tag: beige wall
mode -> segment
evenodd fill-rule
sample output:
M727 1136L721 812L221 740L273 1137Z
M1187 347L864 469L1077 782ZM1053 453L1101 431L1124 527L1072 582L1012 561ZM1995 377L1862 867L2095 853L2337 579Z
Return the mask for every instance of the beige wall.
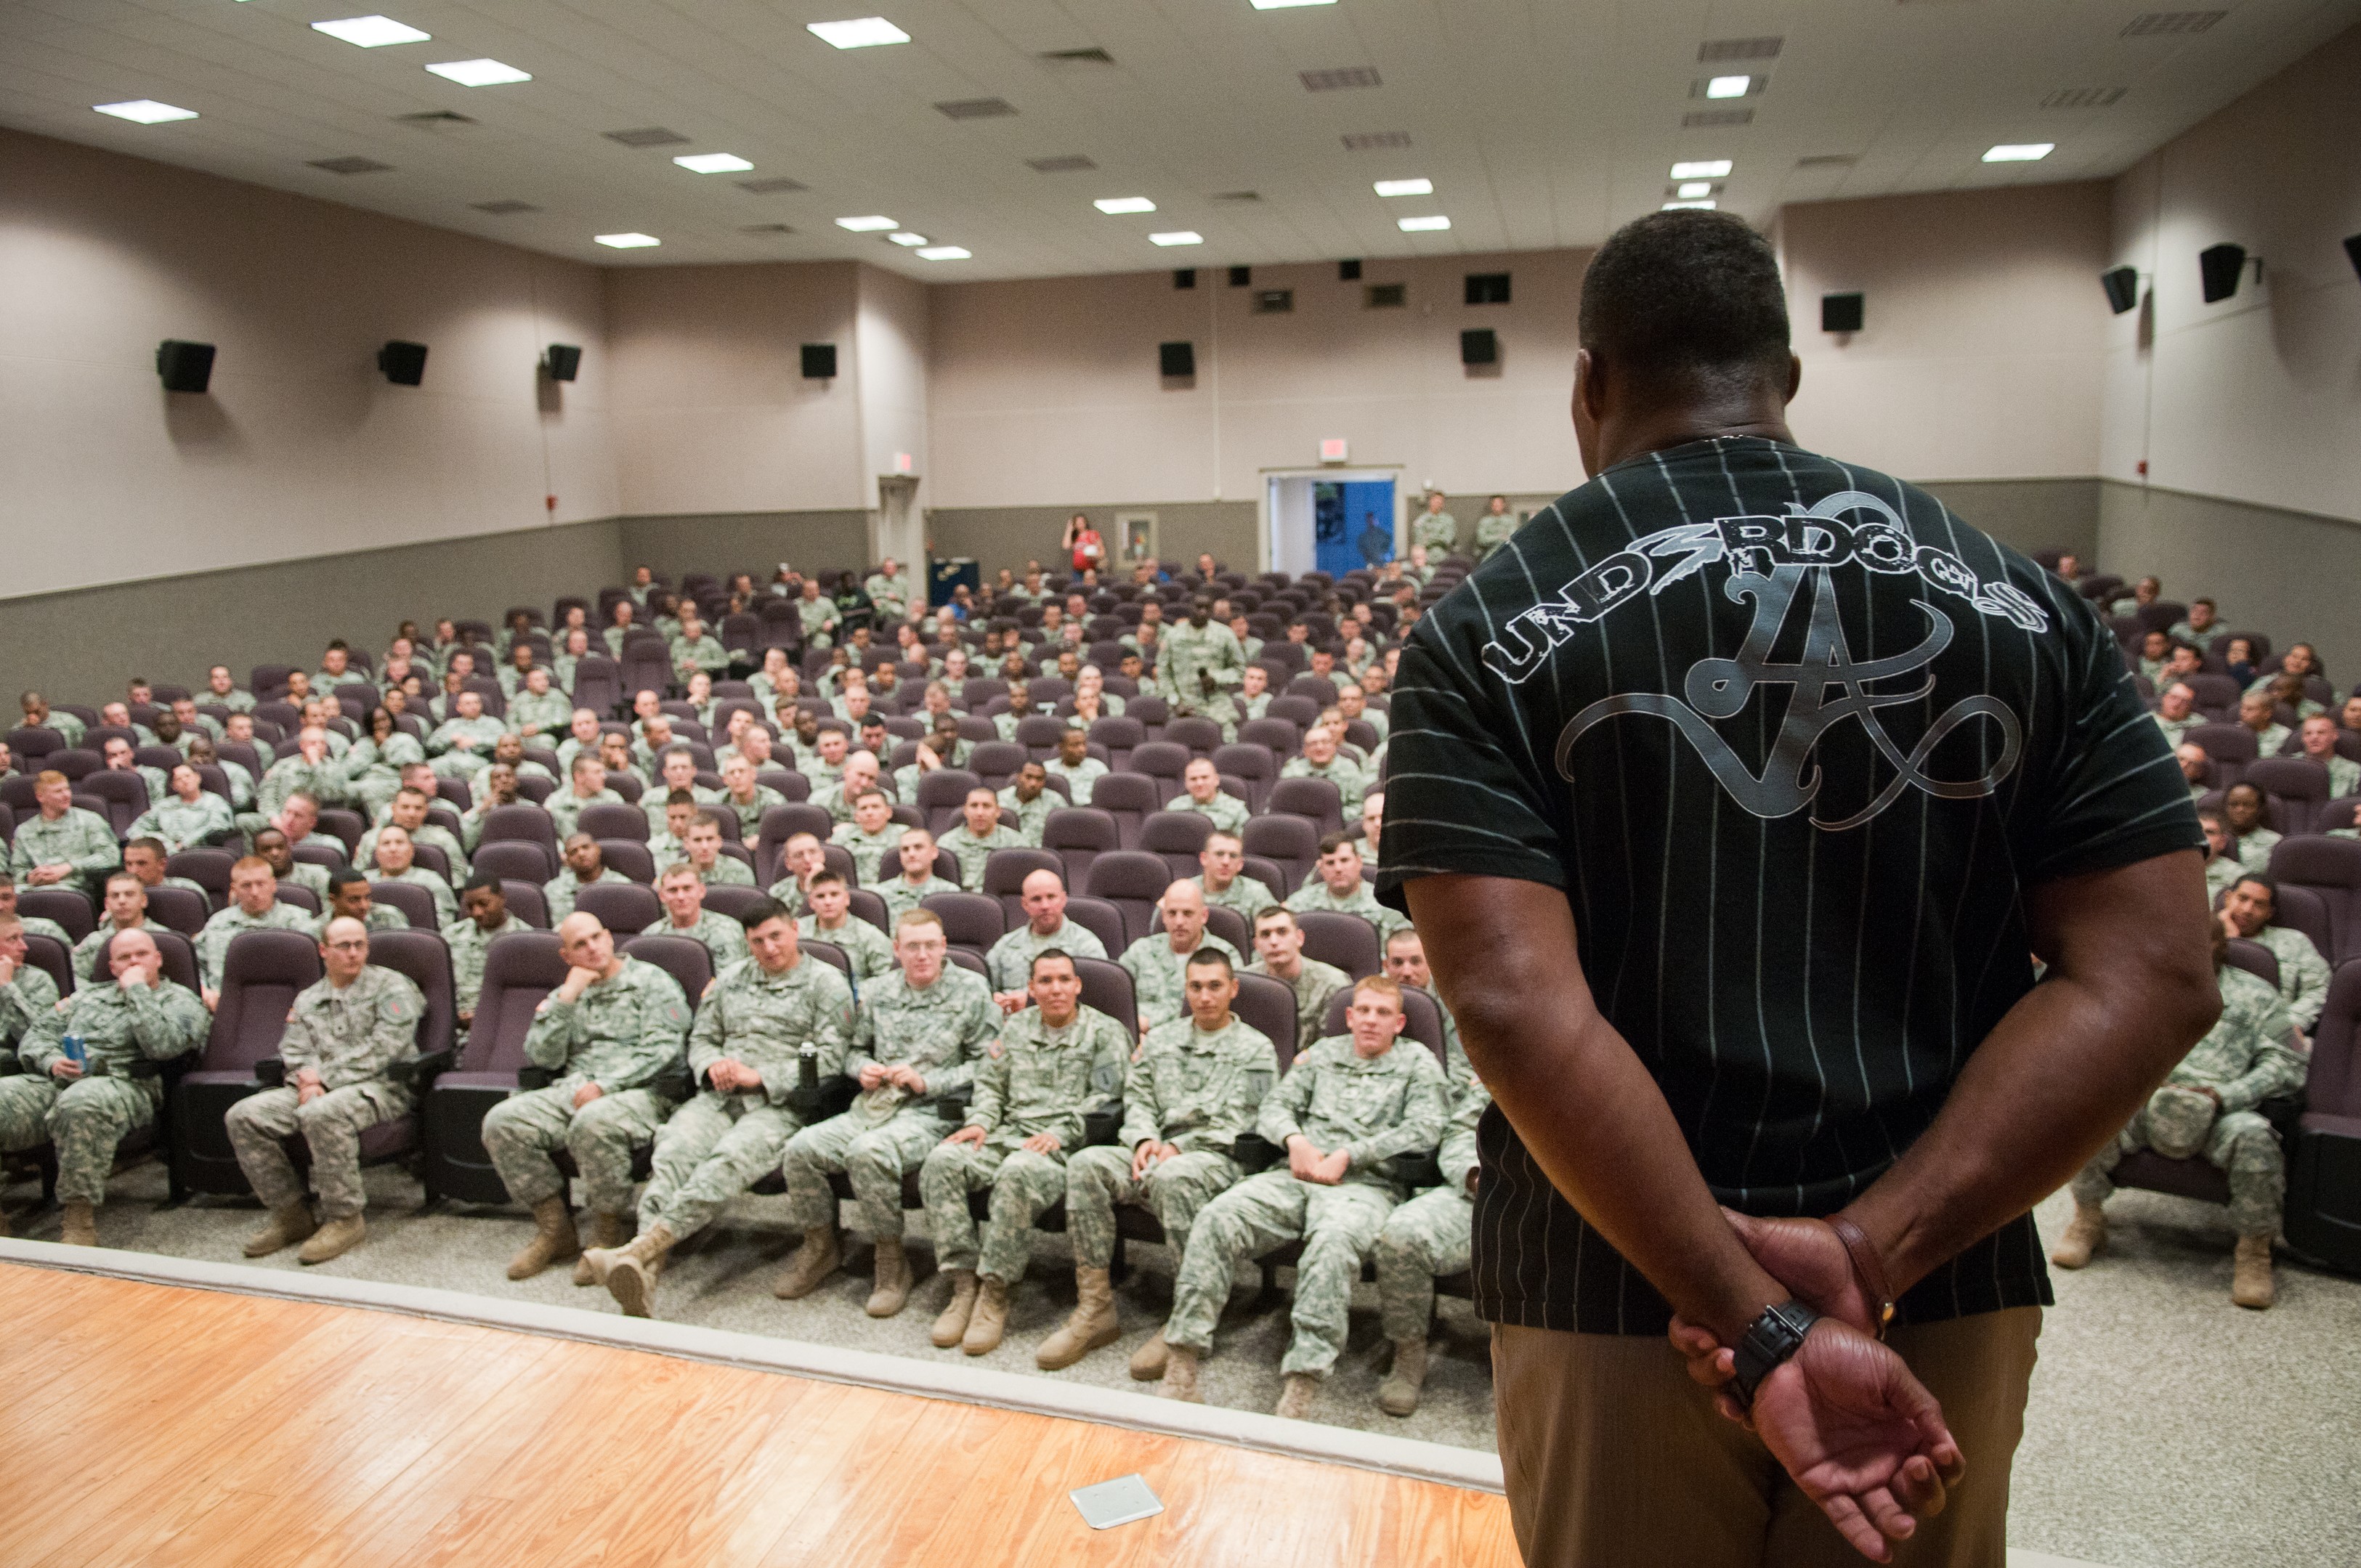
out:
M0 598L367 548L397 540L446 539L549 525L544 496L557 495L556 521L612 515L619 502L609 427L600 271L442 231L57 141L0 130L0 529L8 539ZM153 367L157 343L170 336L217 345L210 397L164 394ZM432 349L423 387L392 387L374 368L376 348L390 337L423 341ZM543 387L534 367L550 341L583 345L582 378L562 389Z

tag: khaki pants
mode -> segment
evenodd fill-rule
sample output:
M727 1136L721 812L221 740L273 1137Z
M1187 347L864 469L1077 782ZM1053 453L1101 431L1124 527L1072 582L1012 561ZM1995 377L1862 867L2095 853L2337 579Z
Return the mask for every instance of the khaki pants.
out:
M1498 1432L1514 1530L1527 1568L1852 1568L1863 1563L1752 1433L1719 1416L1663 1336L1599 1336L1496 1325L1493 1344ZM2004 1568L2009 1468L2019 1438L2041 1311L2023 1307L1891 1332L1889 1342L1937 1398L1968 1465L1945 1510L1894 1547L1896 1568Z

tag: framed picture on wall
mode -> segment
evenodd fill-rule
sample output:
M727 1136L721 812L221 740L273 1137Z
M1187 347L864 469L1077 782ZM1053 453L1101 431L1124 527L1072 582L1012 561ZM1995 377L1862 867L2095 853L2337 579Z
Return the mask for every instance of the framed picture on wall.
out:
M1116 512L1114 522L1122 562L1127 565L1158 559L1158 514L1153 511Z

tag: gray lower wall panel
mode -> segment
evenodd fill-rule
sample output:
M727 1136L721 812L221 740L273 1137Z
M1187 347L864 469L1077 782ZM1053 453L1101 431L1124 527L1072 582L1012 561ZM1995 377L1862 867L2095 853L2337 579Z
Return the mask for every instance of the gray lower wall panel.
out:
M686 572L707 571L725 579L740 570L752 574L758 586L768 581L783 560L801 570L840 568L862 565L867 554L868 513L857 510L734 514L642 516L619 519L619 547L625 572L643 563L677 583Z
M974 557L988 577L1004 567L1020 575L1028 559L1053 569L1061 560L1060 544L1065 522L1075 509L1060 507L934 509L928 513L928 534L935 557ZM1227 566L1251 574L1257 570L1257 504L1252 501L1159 502L1083 509L1112 544L1112 520L1117 512L1153 511L1158 515L1158 547L1160 557L1190 561L1208 550Z
M2088 477L1924 481L1920 485L1965 521L2015 549L2028 554L2053 549L2075 553L2087 564L2094 559L2099 546L2100 480Z

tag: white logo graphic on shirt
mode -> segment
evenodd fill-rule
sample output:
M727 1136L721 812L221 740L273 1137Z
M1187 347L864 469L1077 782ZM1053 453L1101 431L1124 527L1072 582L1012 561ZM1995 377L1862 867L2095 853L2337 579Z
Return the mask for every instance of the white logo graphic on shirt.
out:
M1852 563L1885 575L1911 574L1986 615L2037 632L2050 623L2044 609L2005 582L1986 584L1951 552L1916 543L1900 517L1877 497L1849 490L1781 518L1744 516L1667 530L1637 542L1559 589L1558 599L1520 614L1482 653L1489 667L1514 683L1536 674L1549 651L1644 591L1654 594L1712 564L1726 563L1730 572L1721 590L1734 601L1752 600L1754 620L1736 657L1698 661L1683 681L1686 700L1660 692L1622 694L1595 702L1574 717L1560 738L1555 761L1569 778L1572 747L1590 728L1627 714L1664 718L1677 727L1733 799L1758 817L1779 818L1813 806L1824 781L1814 754L1831 729L1854 718L1894 774L1863 806L1839 818L1811 817L1816 827L1839 831L1868 822L1911 787L1947 800L1987 796L2014 769L2022 750L2022 727L2015 713L1991 696L1972 696L1950 706L1906 749L1887 733L1878 710L1922 702L1935 688L1933 676L1902 692L1870 689L1927 668L1957 634L1949 617L1925 599L1911 600L1927 622L1926 637L1907 652L1871 661L1854 660L1840 624L1831 569ZM1763 685L1790 686L1788 707L1761 774L1752 773L1711 721L1735 717ZM1980 776L1965 780L1938 779L1927 771L1927 761L1947 735L1979 718L1999 729L2000 755ZM1807 580L1813 588L1802 656L1794 663L1773 663L1772 650Z

